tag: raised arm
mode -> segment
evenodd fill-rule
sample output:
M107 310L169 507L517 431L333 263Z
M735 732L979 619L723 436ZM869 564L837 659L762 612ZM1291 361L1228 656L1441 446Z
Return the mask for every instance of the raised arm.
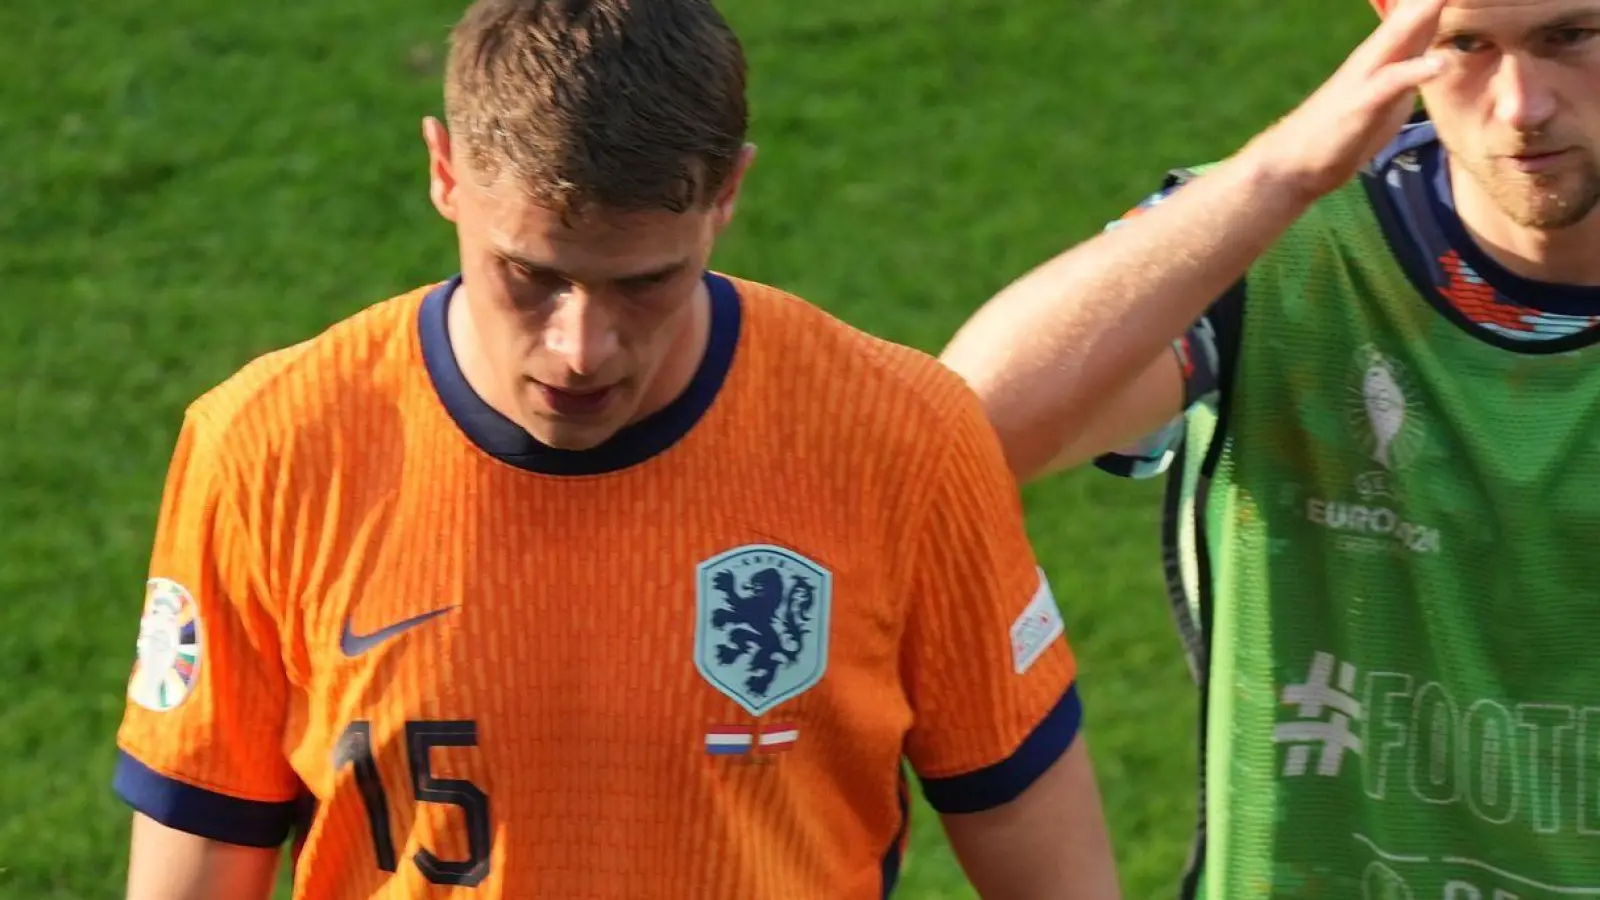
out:
M1023 479L1111 450L1157 428L1183 410L1182 369L1169 347L1316 199L1350 179L1400 129L1414 107L1415 88L1438 71L1435 58L1425 55L1437 26L1442 0L1408 0L1367 39L1333 76L1291 114L1163 202L1121 227L1111 229L1048 261L1001 291L960 329L941 357L977 390L1002 438L1011 467Z

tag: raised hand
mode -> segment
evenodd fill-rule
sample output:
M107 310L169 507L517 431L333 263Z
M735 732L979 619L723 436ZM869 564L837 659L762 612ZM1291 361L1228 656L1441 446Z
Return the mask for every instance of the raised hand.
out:
M1442 71L1441 57L1427 53L1434 39L1445 0L1398 0L1398 5L1327 81L1291 113L1255 138L1245 150L1297 192L1303 192L1307 200L1327 194L1350 179L1396 135L1414 109L1417 88Z

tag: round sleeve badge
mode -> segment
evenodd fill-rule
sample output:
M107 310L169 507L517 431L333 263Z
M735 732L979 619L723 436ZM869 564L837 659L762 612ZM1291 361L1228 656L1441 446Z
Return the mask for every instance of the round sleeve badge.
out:
M142 707L159 712L170 710L182 703L190 694L198 674L201 657L200 624L198 607L188 590L173 580L153 577L147 582L145 604L137 641L137 658L128 689L128 696Z

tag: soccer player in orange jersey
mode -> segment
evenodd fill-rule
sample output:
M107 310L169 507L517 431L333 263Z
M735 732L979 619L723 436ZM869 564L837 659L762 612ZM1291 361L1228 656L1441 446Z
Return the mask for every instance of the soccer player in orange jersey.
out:
M743 52L710 0L481 0L456 27L447 68L444 121L424 122L433 204L458 231L462 274L370 307L306 342L259 358L193 403L184 418L162 503L114 785L135 811L128 893L133 900L259 900L268 896L284 844L293 847L295 898L626 898L864 900L890 894L908 835L908 760L983 897L1105 900L1118 896L1109 845L1083 741L1074 663L1051 592L1026 539L1017 489L975 395L931 357L862 334L793 296L707 269L749 166Z

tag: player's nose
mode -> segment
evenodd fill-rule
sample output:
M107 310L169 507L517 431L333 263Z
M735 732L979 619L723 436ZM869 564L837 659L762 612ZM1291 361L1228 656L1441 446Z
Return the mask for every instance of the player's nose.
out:
M571 291L563 297L554 315L548 320L545 337L546 347L560 357L570 371L577 375L589 375L601 370L617 350L618 340L612 318L603 307L582 291Z
M1495 116L1521 132L1536 131L1548 123L1555 113L1558 105L1554 90L1546 81L1543 64L1537 61L1531 62L1509 54L1502 60L1491 84Z

